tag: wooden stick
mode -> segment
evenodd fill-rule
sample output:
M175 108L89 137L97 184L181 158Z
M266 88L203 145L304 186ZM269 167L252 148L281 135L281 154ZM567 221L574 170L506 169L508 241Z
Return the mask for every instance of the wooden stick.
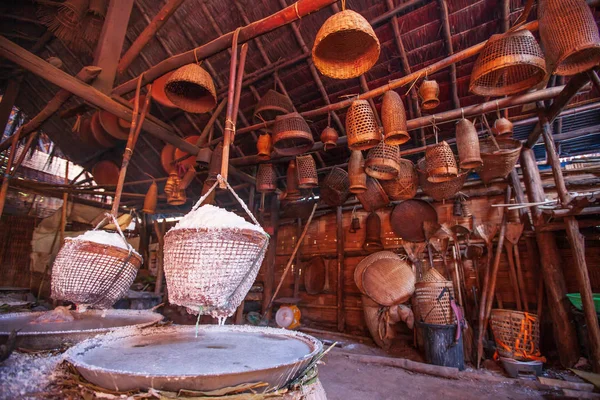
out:
M337 283L336 294L337 316L337 327L340 332L344 331L345 327L344 298L344 236L342 208L339 205L336 210L336 220L337 232L336 236L337 244Z
M7 162L1 188L0 189L0 217L2 216L8 190L10 178L11 178L11 171L18 146L20 135L22 131L22 126L12 136L12 144L9 156Z
M65 192L63 195L63 203L61 212L60 235L60 246L64 245L64 240L66 224L67 220L68 198L68 193ZM65 172L65 176L64 178L65 184L68 184L69 180L68 176L69 172L69 165L70 161L66 160Z
M227 103L227 98L224 98L214 111L212 115L199 137L195 145L199 147L204 144L207 138L209 143L211 139L208 136L214 126L214 124L217 120L218 117L221 113Z
M158 240L157 261L157 271L155 287L154 292L156 294L160 294L162 290L163 280L163 267L164 245L165 223L164 219L160 227L158 221L153 220L153 227Z
M508 266L509 278L513 291L515 298L516 303L516 307L518 311L522 311L523 309L521 294L519 287L519 282L517 276L515 263L514 258L513 244L505 240L504 245L507 254Z
M525 285L520 258L520 254L518 246L518 243L514 245L514 256L518 283L520 291L520 295L524 310L529 313L529 306L527 297L527 293ZM543 283L543 278L542 281Z

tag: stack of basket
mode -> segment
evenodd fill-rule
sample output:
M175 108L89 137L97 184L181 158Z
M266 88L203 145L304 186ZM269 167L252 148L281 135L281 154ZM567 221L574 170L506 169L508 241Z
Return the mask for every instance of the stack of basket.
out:
M454 294L453 283L447 280L433 268L424 274L422 280L415 284L415 295L416 303L421 320L426 324L441 325L450 325L455 324L456 320L451 307L450 301Z

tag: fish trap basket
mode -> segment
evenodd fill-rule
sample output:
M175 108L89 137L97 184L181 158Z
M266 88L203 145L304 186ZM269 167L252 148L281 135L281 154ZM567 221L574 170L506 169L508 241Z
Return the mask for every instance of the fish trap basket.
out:
M417 172L412 162L406 159L399 159L399 170L398 174L394 179L380 182L384 190L390 199L395 201L412 199L416 195L419 185Z
M431 110L436 108L440 104L439 95L440 90L437 81L433 80L429 80L425 79L419 88L418 94L421 100L421 107L425 110Z
M259 164L256 179L256 190L261 193L268 193L276 191L277 187L276 180L277 179L274 167L272 164Z
M500 309L491 310L490 323L499 355L505 357L521 361L539 360L541 357L539 346L540 336L539 321L537 315L524 312Z
M582 0L539 0L538 8L539 32L550 70L559 75L572 75L589 70L600 63L600 37L597 25L589 6Z
M459 158L459 164L462 169L466 170L480 167L483 163L480 154L480 148L477 130L472 122L466 119L461 119L456 125L456 141Z
M388 205L390 201L388 196L377 179L367 176L367 190L361 193L357 193L356 196L362 205L364 209L369 212L382 208Z
M342 205L347 199L349 195L350 182L347 172L339 167L334 167L320 185L320 199L328 205L333 207Z
M450 302L450 295L454 296L453 285L451 281L435 282L421 282L415 283L415 297L418 310L422 320L427 324L448 325L455 323L455 316L452 310Z
M496 178L506 178L511 172L515 166L519 158L522 145L520 141L511 139L497 139L499 150L491 139L488 138L480 142L481 155L484 164L478 172L485 184Z
M444 141L427 147L425 155L426 163L427 181L434 183L438 183L450 180L458 175L458 169L455 157L450 146Z
M310 189L318 186L318 177L317 173L316 164L313 157L309 154L305 155L297 156L296 159L298 179L298 184L299 188L304 189Z
M510 33L492 36L485 45L476 61L472 71L469 89L473 93L483 96L501 96L519 93L537 85L544 80L546 73L546 62L541 49L531 32L525 29L521 29Z
M377 145L381 140L381 135L372 109L367 100L356 100L351 105L346 116L346 131L348 142L348 147L352 150L367 150Z
M260 268L268 246L269 236L263 232L250 229L222 228L214 229L203 228L187 229L172 229L165 235L164 268L170 302L187 308L191 313L208 314L214 317L223 317L232 315L244 299L252 285ZM227 183L228 188L257 226L260 226L252 214ZM201 197L192 210L197 209L208 195L214 190L219 182L217 181L205 195Z
M399 162L400 158L400 150L398 145L389 145L382 141L378 144L369 150L365 164L365 170L366 174L374 178L382 180L390 180L397 176L400 168Z
M273 147L278 154L286 156L293 156L302 154L311 149L314 143L314 139L310 128L302 116L298 112L276 117L273 129Z
M165 85L165 93L168 99L179 108L187 112L194 113L205 113L211 110L216 106L217 96L215 87L212 78L208 72L196 64L192 63L179 68L170 76Z
M253 120L255 124L259 124L263 122L273 120L278 116L294 112L294 107L290 99L286 95L279 93L271 89L263 96L262 96L256 105L253 116ZM268 131L268 127L262 130Z
M364 159L361 151L353 150L350 157L348 164L348 170L350 185L350 192L355 194L362 193L367 190L366 182L367 180L367 176L365 172Z
M423 158L418 161L417 168L417 172L419 176L419 183L424 193L437 201L441 201L449 199L455 196L462 188L468 176L468 172L462 172L455 177L444 182L436 183L430 182L427 178L427 174L425 170L426 160Z
M113 235L119 235L127 245L127 250L115 246L88 241L66 238L65 243L58 253L52 268L51 290L53 299L66 301L102 309L109 308L127 293L137 274L142 263L142 259L125 239L115 218L111 216L118 232ZM100 224L104 224L105 218Z
M394 91L388 91L383 95L381 117L383 125L385 143L389 145L400 145L405 143L410 140L410 137L407 128L407 121L405 107L399 94Z

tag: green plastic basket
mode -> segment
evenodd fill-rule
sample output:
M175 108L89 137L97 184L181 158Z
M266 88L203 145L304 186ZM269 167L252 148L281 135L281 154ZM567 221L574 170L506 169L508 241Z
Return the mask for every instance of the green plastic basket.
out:
M567 296L571 302L578 310L582 310L583 309L581 297L580 293L568 293ZM596 313L600 312L600 294L593 293L593 297Z

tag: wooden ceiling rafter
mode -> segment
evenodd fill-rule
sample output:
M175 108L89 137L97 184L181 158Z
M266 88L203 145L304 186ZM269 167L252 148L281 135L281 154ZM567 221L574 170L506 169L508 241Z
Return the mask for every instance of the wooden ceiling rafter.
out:
M451 30L449 20L448 6L445 0L438 0L440 11L440 18L442 22L442 30L446 49L448 56L452 56L454 54ZM451 64L449 68L451 88L451 97L454 108L460 108L460 99L458 94L457 77L456 64Z

